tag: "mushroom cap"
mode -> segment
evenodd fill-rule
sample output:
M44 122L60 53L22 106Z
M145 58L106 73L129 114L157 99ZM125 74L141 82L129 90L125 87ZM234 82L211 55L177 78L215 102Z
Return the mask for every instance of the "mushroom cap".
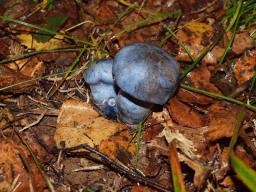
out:
M113 60L111 59L102 59L104 60L100 60L92 62L87 70L85 71L83 76L86 82L90 87L92 99L92 103L97 107L102 114L110 118L116 118L116 115L117 111L115 99L116 99L116 92L112 74L112 68Z
M85 71L83 76L86 83L90 85L92 84L96 84L100 82L113 84L114 83L112 74L112 70L113 60L111 59L101 59L103 60L98 60L91 63L88 69Z
M149 44L143 43L135 43L127 46L121 49L116 55L114 59L113 68L113 74L115 82L121 90L133 97L139 100L146 102L163 105L174 93L178 86L179 76L179 63L172 57L162 49L158 47Z
M131 125L136 124L145 119L145 118L151 111L151 105L144 105L141 103L133 99L128 96L124 92L120 90L117 96L116 101L117 109L118 113L117 116L120 121L121 119L121 121Z

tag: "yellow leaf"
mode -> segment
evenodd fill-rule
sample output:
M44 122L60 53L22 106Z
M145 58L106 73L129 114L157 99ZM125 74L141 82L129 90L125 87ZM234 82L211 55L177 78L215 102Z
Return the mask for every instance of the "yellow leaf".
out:
M202 34L206 32L212 32L213 30L212 26L208 24L196 21L193 21L188 23L184 26L187 28L193 33L196 33L194 34L201 37Z
M63 36L59 35L55 35L54 38L51 38L50 41L46 42L47 43L38 42L34 39L33 38L31 34L20 34L22 35L18 35L17 37L20 41L22 45L24 45L30 49L34 49L38 51L40 50L49 49L55 49L60 47L61 41L63 38Z
M43 0L42 5L43 9L45 9L46 8L48 4L48 0Z

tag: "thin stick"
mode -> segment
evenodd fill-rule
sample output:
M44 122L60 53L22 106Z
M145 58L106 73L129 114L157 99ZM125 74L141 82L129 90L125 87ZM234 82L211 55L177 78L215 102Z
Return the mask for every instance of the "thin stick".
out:
M71 151L75 151L80 149L84 149L87 151L96 155L100 158L102 162L106 164L111 168L117 171L121 174L123 174L135 181L151 187L155 188L159 190L169 192L173 190L168 186L163 185L158 182L152 180L146 177L142 176L135 172L131 170L127 167L113 160L104 154L103 154L95 149L86 144L82 144L77 146L64 149L64 152L71 155L75 155L76 153Z
M42 114L39 116L37 120L30 124L24 127L20 130L18 131L21 132L22 132L27 129L39 123L43 118L48 110L47 108L46 110L44 110Z

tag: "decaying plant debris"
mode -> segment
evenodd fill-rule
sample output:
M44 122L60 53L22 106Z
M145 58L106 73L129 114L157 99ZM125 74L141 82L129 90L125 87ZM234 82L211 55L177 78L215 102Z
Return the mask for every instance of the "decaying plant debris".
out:
M232 163L234 158L238 158L251 169L256 170L256 103L256 20L255 16L256 4L254 0L236 1L181 0L177 1L149 0L91 0L87 1L51 0L39 2L27 0L0 1L0 161L0 191L65 191L129 191L134 192L175 191L178 182L181 188L187 191L247 191L249 186L241 177ZM164 106L157 109L144 121L133 127L108 119L99 113L90 102L90 90L83 80L82 75L92 61L104 58L113 58L120 48L134 42L145 42L161 47L181 64L180 77L180 85L175 95Z

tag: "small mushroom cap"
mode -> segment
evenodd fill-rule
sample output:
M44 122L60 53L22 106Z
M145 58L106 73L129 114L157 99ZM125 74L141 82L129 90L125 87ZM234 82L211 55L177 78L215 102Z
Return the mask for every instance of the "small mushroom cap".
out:
M92 98L92 101L100 111L102 114L110 118L116 118L117 109L116 104L116 94L115 89L113 84L99 83L98 84L90 86Z
M174 93L178 86L179 76L179 63L172 57L162 49L158 47L149 44L143 43L135 43L127 46L121 49L116 55L114 59L113 68L113 73L115 82L121 90L133 97L139 100L146 102L163 105Z
M116 97L116 92L115 88L112 74L112 70L113 60L111 59L102 59L104 60L100 60L92 62L89 67L84 73L84 78L86 82L90 87L92 97L92 101L102 114L110 118L116 118L116 116L117 110L115 101Z
M113 60L111 59L103 59L101 60L95 61L90 64L89 68L85 71L83 76L86 83L90 85L92 84L96 84L101 81L101 82L105 83L109 83L113 84L114 83L112 74L112 70Z
M119 120L123 122L131 125L136 124L145 119L147 116L151 111L151 105L142 105L142 103L138 102L135 100L131 100L131 98L126 94L122 91L120 90L117 96L116 101L117 109L118 113L117 116Z

